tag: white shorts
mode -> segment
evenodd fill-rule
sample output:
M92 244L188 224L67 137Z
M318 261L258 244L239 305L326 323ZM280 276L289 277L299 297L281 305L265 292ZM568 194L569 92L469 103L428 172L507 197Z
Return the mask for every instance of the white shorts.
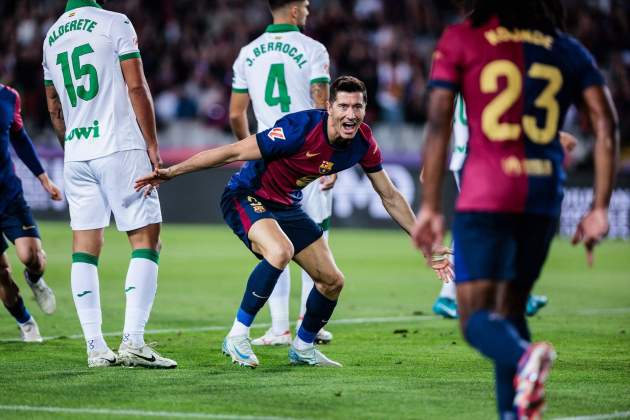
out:
M331 217L332 213L332 197L333 199L332 189L322 191L319 180L315 180L305 187L302 191L303 195L302 204L303 209L317 224L321 224Z
M133 187L135 179L151 172L152 168L146 150L128 150L114 153L110 155L87 161L72 161L64 163L64 189L69 206L71 225L72 230L85 230L102 228L109 226L112 211L119 231L129 231L162 221L160 205L157 191L153 191L148 197L143 197L143 192L135 192Z

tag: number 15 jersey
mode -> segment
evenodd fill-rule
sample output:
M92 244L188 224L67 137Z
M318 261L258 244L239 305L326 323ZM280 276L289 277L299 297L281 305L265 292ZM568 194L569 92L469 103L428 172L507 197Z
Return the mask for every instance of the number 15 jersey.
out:
M594 85L603 85L603 79L588 51L572 37L560 32L548 34L533 30L511 29L502 26L496 17L482 26L474 27L469 20L447 28L441 38L434 54L430 86L451 89L462 93L465 104L470 137L467 154L461 176L461 190L456 207L458 211L533 213L555 216L559 214L565 176L562 164L563 152L559 139L559 132L570 104L578 102L584 90Z
M125 60L140 57L136 32L126 15L104 10L95 3L82 0L70 0L65 12L50 28L44 41L43 52L44 83L55 87L62 105L66 128L65 137L65 161L84 161L106 156L119 151L138 149L147 149L129 99L120 63Z
M242 48L233 66L233 74L232 91L238 93L249 93L258 125L257 132L273 127L276 121L287 114L314 108L309 88L312 83L329 83L329 56L325 47L320 43L301 33L298 27L290 24L275 24L267 26L266 32Z

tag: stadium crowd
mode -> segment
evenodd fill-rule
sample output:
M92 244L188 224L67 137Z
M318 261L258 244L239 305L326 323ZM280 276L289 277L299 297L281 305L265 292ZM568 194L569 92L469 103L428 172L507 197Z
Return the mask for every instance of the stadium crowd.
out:
M229 0L110 0L108 9L125 13L131 18L137 31L145 69L155 100L159 123L162 127L177 119L198 119L208 125L228 130L227 110L231 83L231 68L240 48L263 30L271 20L264 1ZM456 6L445 0L311 0L311 12L305 32L326 45L331 55L331 75L354 74L366 82L372 105L367 121L422 124L425 119L425 88L433 47L443 28L460 17ZM41 57L43 36L65 4L65 0L4 0L0 5L3 24L0 28L0 81L13 86L22 93L24 113L31 131L49 126L43 91ZM621 116L630 110L630 3L623 0L565 0L568 12L567 29L592 51L604 72ZM630 146L630 120L621 118L622 145ZM586 125L586 121L577 116L575 124Z

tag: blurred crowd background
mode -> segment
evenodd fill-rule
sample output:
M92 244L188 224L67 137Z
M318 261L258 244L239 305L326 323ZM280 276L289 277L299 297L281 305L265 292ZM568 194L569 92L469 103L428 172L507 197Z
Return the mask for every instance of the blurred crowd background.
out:
M265 0L110 0L106 8L128 14L136 29L146 73L155 101L161 132L180 121L190 121L218 132L229 134L228 113L232 65L241 47L259 35L272 20ZM426 85L432 51L445 25L455 22L463 16L450 0L311 0L310 15L304 32L328 47L331 59L331 75L352 74L366 81L370 98L368 121L374 124L422 126L426 117ZM18 89L22 93L24 114L29 129L39 142L54 141L49 130L50 125L44 99L41 64L42 44L45 33L64 9L65 0L1 0L0 5L0 81ZM622 142L626 149L630 148L630 119L623 117L630 109L630 0L566 0L568 30L587 46L597 59L613 92L615 102L621 116ZM569 130L588 139L588 121L578 112L573 112L569 119ZM179 136L182 146L186 145L186 136Z

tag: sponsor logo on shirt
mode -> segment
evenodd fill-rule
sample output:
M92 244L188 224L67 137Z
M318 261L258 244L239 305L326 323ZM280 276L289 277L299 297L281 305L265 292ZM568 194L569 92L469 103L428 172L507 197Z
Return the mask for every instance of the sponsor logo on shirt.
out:
M100 137L99 122L98 120L95 120L92 126L88 127L78 127L71 130L65 137L65 141L70 141L75 139L79 140L84 139L91 139L89 138L95 139Z
M273 141L277 140L275 139L286 140L282 127L276 127L269 131L268 136L272 141Z

